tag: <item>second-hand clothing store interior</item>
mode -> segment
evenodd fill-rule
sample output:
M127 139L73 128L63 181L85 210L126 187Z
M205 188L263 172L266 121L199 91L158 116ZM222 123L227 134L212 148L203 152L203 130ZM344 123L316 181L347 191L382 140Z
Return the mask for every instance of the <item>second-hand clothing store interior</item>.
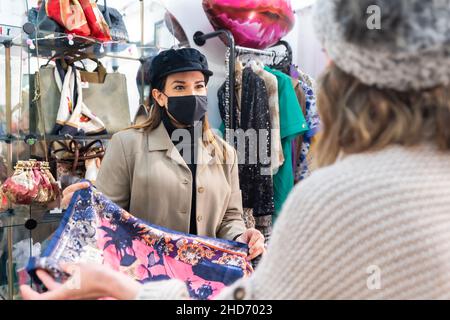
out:
M258 36L245 38L239 31L242 26L226 25L214 11L221 1L137 0L99 0L89 16L84 5L87 21L98 19L100 23L85 33L84 25L73 26L58 13L59 6L77 1L0 0L0 184L0 299L21 299L19 285L28 284L39 287L35 270L44 268L61 281L67 275L56 265L60 262L93 261L98 260L142 282L174 278L186 281L192 299L209 299L218 295L222 288L256 269L265 249L249 260L254 242L262 238L262 247L266 248L283 205L294 186L311 174L311 151L321 124L316 106L315 79L326 65L326 57L312 31L311 7L315 1L279 1L288 8L283 23L291 26L271 31L270 43L258 43ZM216 141L233 163L218 173L202 166L183 163L183 158L173 157L170 165L161 150L170 152L175 143L165 138L172 132L171 121L162 113L162 122L145 140L139 133L156 107L150 96L151 68L154 57L166 49L194 48L201 52L185 51L187 61L203 65L189 70L214 73L204 79L207 84L207 122L218 137ZM65 207L61 202L64 190L82 180L94 186L77 192ZM256 131L256 139L245 144L244 153L238 150L236 137L230 139L230 133ZM261 157L261 149L268 160L246 161L251 151ZM168 63L171 58L169 54L160 64ZM224 139L237 149L226 146ZM126 129L134 125L141 129Z

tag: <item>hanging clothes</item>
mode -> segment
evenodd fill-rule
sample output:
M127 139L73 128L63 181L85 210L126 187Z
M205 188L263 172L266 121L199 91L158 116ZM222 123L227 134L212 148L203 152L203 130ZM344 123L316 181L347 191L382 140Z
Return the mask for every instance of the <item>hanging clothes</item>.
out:
M235 96L233 110L233 119L231 119L230 109L226 107L226 82L220 87L218 91L219 107L220 114L223 121L219 129L224 137L225 133L226 125L226 119L229 118L231 122L236 124L236 128L240 128L241 116L242 85L242 78L244 68L242 63L237 59L235 69L235 83L234 94Z
M234 102L236 106L234 110L235 110L235 123L238 129L241 125L241 114L242 92L242 83L244 67L242 63L238 60L237 62L236 60L235 77L235 100Z
M238 149L240 187L242 192L244 212L248 215L253 215L254 219L255 227L262 232L268 242L270 238L272 227L272 217L274 213L274 194L270 160L270 152L271 140L270 133L271 125L268 93L263 79L253 72L251 68L247 67L242 71L240 108L241 112L238 119L235 113L235 123L240 126L235 129L242 129L244 133L248 130L253 130L256 134L256 139L245 139L245 150L244 154ZM219 90L218 94L219 102L219 107L222 119L226 119L227 112L226 107L225 83ZM266 153L268 160L261 158L262 153ZM244 216L244 220L251 222L252 219ZM265 145L265 150L260 150L261 145ZM256 163L250 163L250 159L255 160ZM237 147L237 139L233 142ZM237 110L237 106L233 105L234 110Z
M273 176L274 190L274 197L275 213L274 218L276 218L280 212L283 205L294 185L294 171L292 167L292 142L297 136L302 134L309 130L308 126L302 112L290 77L282 72L265 67L265 70L275 75L278 81L280 119L280 130L285 160L284 164L280 167L277 174Z
M275 174L280 166L284 163L284 156L281 142L280 127L279 102L278 91L278 84L276 76L266 71L263 64L255 61L251 61L249 65L256 74L264 80L267 89L269 101L269 105L271 120L271 163L272 173Z
M310 168L311 158L310 151L313 139L320 129L320 119L316 104L316 96L314 90L314 81L311 77L304 73L301 73L300 77L299 84L305 94L306 100L305 106L306 112L306 118L309 128L308 132L304 136L301 148L299 159L295 173L295 179L296 183L302 181L310 175Z
M298 166L304 139L303 135L300 135L292 141L292 152L293 156L292 163L294 174L296 171ZM304 92L300 84L299 80L291 76L291 80L298 100L301 108L302 113L308 123L306 112L306 97ZM294 184L296 182L294 176Z

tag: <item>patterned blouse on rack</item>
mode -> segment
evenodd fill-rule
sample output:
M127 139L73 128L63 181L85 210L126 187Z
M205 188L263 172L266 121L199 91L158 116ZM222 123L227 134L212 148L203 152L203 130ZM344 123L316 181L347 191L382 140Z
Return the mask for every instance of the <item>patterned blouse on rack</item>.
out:
M245 244L225 240L189 235L146 223L136 218L109 200L102 194L92 187L76 193L58 229L41 257L32 258L27 269L33 279L37 280L35 270L44 269L51 273L58 281L65 281L68 275L64 274L58 266L60 262L78 263L82 262L103 264L123 273L142 283L168 279L178 279L186 282L191 298L196 299L211 299L218 295L223 288L230 285L240 278L249 276L253 271L251 266L246 260L249 247Z
M307 122L310 129L304 136L301 150L299 162L296 170L295 177L295 181L298 182L303 180L308 177L310 173L308 157L312 142L312 138L316 135L320 128L320 120L316 104L316 98L314 90L314 82L311 77L303 73L302 73L299 81L302 89L304 91L306 98L306 107L305 105L306 113L305 118Z

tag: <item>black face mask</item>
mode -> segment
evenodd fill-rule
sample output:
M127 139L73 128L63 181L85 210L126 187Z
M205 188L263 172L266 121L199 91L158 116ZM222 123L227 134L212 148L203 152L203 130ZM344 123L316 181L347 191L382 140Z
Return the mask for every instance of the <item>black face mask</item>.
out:
M191 95L193 96L188 96L168 97L168 113L176 120L181 124L188 126L193 126L195 122L203 120L204 117L207 111L208 102L207 100L207 96L203 96Z

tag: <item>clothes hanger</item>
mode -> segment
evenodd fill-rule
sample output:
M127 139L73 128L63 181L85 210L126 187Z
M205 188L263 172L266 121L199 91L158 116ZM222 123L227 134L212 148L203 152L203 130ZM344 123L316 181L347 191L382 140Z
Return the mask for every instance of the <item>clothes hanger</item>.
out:
M274 57L272 66L273 68L281 71L286 74L289 74L291 65L292 65L293 61L293 54L292 49L290 45L287 41L283 40L282 40L272 47L283 46L284 46L286 50L286 54L280 62L276 63L276 56Z
M272 66L276 66L277 64L276 63L276 59L277 57L275 53L272 60Z

